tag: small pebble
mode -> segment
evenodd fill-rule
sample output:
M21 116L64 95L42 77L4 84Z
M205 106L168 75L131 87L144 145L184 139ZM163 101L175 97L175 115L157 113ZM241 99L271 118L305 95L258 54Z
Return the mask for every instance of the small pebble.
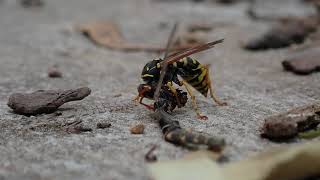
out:
M55 67L52 67L48 69L48 77L53 78L61 78L62 76L62 72L60 71Z
M131 133L134 134L143 134L144 132L144 125L143 124L139 124L137 125L136 125L130 128Z

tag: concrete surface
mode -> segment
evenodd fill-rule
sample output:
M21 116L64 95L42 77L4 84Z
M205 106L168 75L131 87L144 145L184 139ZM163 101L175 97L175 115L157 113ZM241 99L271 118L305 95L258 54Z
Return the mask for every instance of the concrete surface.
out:
M129 53L109 50L96 46L71 28L75 25L96 20L112 20L119 24L126 38L132 41L165 44L171 27L159 28L159 24L179 21L183 24L195 22L205 22L217 25L208 37L208 41L224 37L226 42L212 50L195 55L202 63L210 63L212 68L211 72L218 96L230 104L226 107L217 107L212 101L197 94L199 105L204 114L209 117L209 121L197 121L189 103L186 107L178 110L173 113L182 126L226 138L228 145L225 154L231 161L238 160L271 147L282 145L273 143L259 137L259 130L266 116L297 106L311 103L320 98L320 73L307 76L298 76L283 71L280 63L290 50L286 49L254 53L241 50L241 43L249 38L259 35L267 29L267 23L249 21L245 13L248 4L242 3L230 6L217 5L209 2L196 4L189 2L172 2L164 3L147 0L119 0L115 1L95 0L47 0L44 8L28 9L23 8L14 0L5 0L0 3L0 179L132 179L148 179L144 155L154 143L161 146L156 151L159 160L177 159L189 151L165 142L159 129L148 110L141 106L136 106L131 100L136 94L136 86L141 83L140 76L141 70L145 63L159 55L145 52ZM60 108L61 116L51 114L28 117L14 114L6 104L10 94L16 92L30 92L40 89L64 89L75 88L80 86L89 86L92 90L92 94L82 101L66 104ZM78 134L68 134L54 126L75 120L82 119L85 125L94 128L93 132ZM49 67L57 64L63 73L63 79L49 79L46 74ZM128 127L139 122L146 124L145 135L131 135ZM95 129L97 122L110 122L112 126L106 129ZM298 8L302 13L306 13L304 8Z

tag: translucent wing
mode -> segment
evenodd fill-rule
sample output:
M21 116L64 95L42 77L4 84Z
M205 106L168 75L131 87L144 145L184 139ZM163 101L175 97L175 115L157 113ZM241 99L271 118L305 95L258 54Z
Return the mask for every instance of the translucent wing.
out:
M162 63L165 64L171 64L183 58L199 52L204 51L208 49L212 48L217 44L221 43L225 40L224 39L220 39L220 40L215 41L207 43L207 44L200 45L190 48L186 50L175 53L167 57Z

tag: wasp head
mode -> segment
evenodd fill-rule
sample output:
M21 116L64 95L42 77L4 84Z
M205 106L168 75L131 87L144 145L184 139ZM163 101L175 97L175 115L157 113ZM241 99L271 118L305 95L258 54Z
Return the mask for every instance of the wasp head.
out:
M153 99L154 93L155 90L153 89L151 85L145 84L140 84L137 89L140 97L144 97L146 98Z
M162 59L159 59L150 61L144 66L141 76L144 81L148 83L155 82L157 82L160 76L161 66L160 62L161 64Z

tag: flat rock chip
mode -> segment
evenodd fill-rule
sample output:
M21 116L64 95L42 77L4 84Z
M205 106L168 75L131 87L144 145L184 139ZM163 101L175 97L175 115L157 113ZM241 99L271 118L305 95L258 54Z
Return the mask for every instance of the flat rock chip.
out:
M84 88L65 90L39 90L32 93L18 93L12 94L9 98L7 105L12 108L15 113L27 115L34 115L44 113L51 113L55 111L62 105L67 102L81 100L90 94L91 90L87 87L82 87Z
M302 132L314 129L320 124L320 102L314 104L298 107L283 113L266 118L262 131L261 136L267 138L274 140L281 140L293 138L297 136L299 132Z
M318 19L314 17L307 17L309 18L295 19L288 19L276 25L260 37L254 39L249 41L244 47L245 49L254 51L272 49L284 48L289 46L293 44L299 44L303 43L306 38L312 33L316 31L319 24Z
M282 64L285 70L294 72L296 74L303 75L307 75L313 72L320 71L320 46L316 47L315 47L304 50L300 52L296 53L282 62Z

